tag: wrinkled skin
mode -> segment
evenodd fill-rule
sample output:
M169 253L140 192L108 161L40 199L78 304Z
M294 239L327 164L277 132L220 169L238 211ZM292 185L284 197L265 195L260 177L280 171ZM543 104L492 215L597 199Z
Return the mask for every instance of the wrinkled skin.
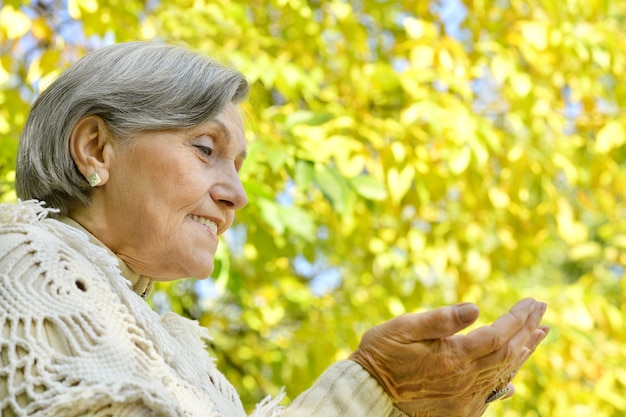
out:
M545 304L530 298L520 301L491 325L478 328L466 334L456 334L476 321L480 312L475 305L467 303L439 308L425 313L403 315L373 328L366 332L357 350L349 358L360 364L377 379L397 407L409 416L424 417L476 417L482 415L488 406L486 399L494 390L506 387L517 371L548 333L549 327L539 324L546 308Z

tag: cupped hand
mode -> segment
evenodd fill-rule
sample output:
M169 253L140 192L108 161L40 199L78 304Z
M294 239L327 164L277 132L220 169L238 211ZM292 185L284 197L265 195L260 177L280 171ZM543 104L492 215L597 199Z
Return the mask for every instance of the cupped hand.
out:
M480 312L475 304L465 303L440 308L424 313L403 315L366 331L358 348L349 358L362 366L376 378L398 408L410 416L423 417L476 417L482 415L487 407L486 399L494 390L506 387L519 368L532 353L549 331L549 327L539 324L547 305L530 298L520 301L491 325L478 328L466 334L456 334L476 321Z

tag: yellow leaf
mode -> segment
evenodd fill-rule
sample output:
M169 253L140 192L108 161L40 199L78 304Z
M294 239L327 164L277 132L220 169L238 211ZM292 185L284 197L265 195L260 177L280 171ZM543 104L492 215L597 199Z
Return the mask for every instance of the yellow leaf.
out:
M576 167L568 158L561 154L555 154L551 157L556 166L560 167L563 171L568 180L573 184L577 183L578 179L578 172Z
M478 242L484 238L485 234L483 227L480 223L474 222L469 222L464 229L464 233L468 242L473 243Z
M495 56L491 61L490 69L493 76L497 82L501 83L505 81L509 76L513 69L512 63L506 58L502 56Z
M42 73L40 67L40 61L39 59L35 59L31 64L29 68L28 69L26 80L28 83L33 84L42 77Z
M96 0L81 0L80 3L81 8L90 13L94 13L98 11L98 1Z
M617 234L612 238L611 242L612 244L621 249L626 249L626 235L622 234Z
M331 3L331 8L339 21L345 20L349 17L354 15L352 7L349 3L341 2L335 2Z
M524 155L524 151L522 147L518 145L513 145L507 153L507 157L508 161L512 162L516 162L517 161Z
M406 17L402 22L407 35L407 38L412 39L433 38L438 35L438 30L435 24L422 20L411 17Z
M533 21L528 21L520 24L520 27L522 35L529 44L538 50L543 50L547 47L548 43L548 28L546 24L541 22Z
M500 240L502 244L506 249L513 250L517 249L518 245L517 240L513 231L509 229L502 228L497 231L497 235Z
M472 279L478 281L482 281L488 278L491 272L491 262L489 258L481 254L475 250L470 250L467 254L465 265L466 271L471 275Z
M256 260L258 257L258 252L256 246L253 245L247 242L244 246L243 250L244 256L247 260Z
M49 25L45 19L41 17L36 19L32 23L32 34L38 39L42 40L52 38L53 32Z
M47 86L50 79L48 73L53 72L52 77L56 77L59 71L58 64L60 56L59 50L49 49L43 52L40 57L34 60L29 67L27 77L27 81L32 84L36 83L38 81L43 80L43 86Z
M388 308L391 313L395 316L401 315L405 313L406 313L406 309L404 305L401 300L396 297L392 297L394 296L388 298L387 303Z
M412 103L409 107L402 111L400 118L402 123L408 125L412 124L421 118L424 113L424 108L425 106L421 103Z
M82 18L82 10L83 10L90 14L97 12L98 8L98 4L97 0L69 0L68 5L68 10L72 18L79 20Z
M607 305L602 306L604 311L605 317L610 328L613 333L617 335L621 335L624 328L624 318L621 313L619 309L609 304L605 304ZM626 382L626 374L622 374L622 377L624 377L624 382Z
M451 172L456 175L463 173L468 167L471 160L471 150L467 147L463 147L455 151L448 160L448 164Z
M626 143L626 133L623 124L618 121L611 121L604 126L597 134L594 148L595 148L596 153L605 154L618 147Z
M491 202L495 208L499 209L507 207L510 203L510 199L507 193L501 189L497 187L491 187L488 192L488 196Z
M419 45L411 49L410 54L410 58L412 66L418 68L428 68L433 66L434 62L434 57L435 55L434 50L431 46L425 45Z
M400 171L396 168L391 168L388 172L388 185L392 201L396 204L405 196L412 184L415 175L415 171L411 166L407 165Z
M423 251L426 246L427 242L425 234L421 231L416 229L410 229L407 234L411 251L413 251L417 253Z
M78 4L80 0L69 0L68 3L68 11L71 17L76 20L80 20L82 16L80 9Z
M4 65L0 65L0 86L4 84L8 81L10 77L10 73L8 72L4 69Z
M594 321L586 307L582 305L578 304L571 304L571 305L564 307L561 316L563 322L562 325L565 326L565 325L587 331L593 329Z
M391 150L393 155L396 162L401 163L405 160L406 156L406 150L404 146L401 142L397 141L391 144Z
M532 82L528 74L524 73L514 73L510 78L511 87L515 93L519 97L524 97L528 95L532 89Z
M0 12L0 26L4 31L9 39L16 39L25 35L31 28L31 21L26 14L19 10L14 9L11 5L1 7Z
M602 253L602 247L596 242L584 242L571 248L569 255L572 260L577 260L592 259L600 257ZM584 232L581 232L586 234L586 228L584 228ZM575 226L582 226L579 224Z
M604 70L610 70L611 66L611 55L608 51L604 49L599 47L594 47L596 48L592 48L592 56L593 62L599 66Z
M58 69L55 70L50 72L44 75L39 81L39 85L40 91L43 91L48 86L57 78L61 71Z
M388 249L388 245L383 241L377 238L373 238L368 242L369 246L369 250L374 253L377 254L383 253Z
M282 320L285 314L285 311L283 307L280 303L274 302L271 307L268 305L261 309L262 318L265 326L269 326L271 327L277 325L280 320Z
M437 57L440 64L442 68L449 71L453 71L454 70L456 65L454 60L449 50L445 49L440 49L438 52Z
M588 231L585 225L575 220L572 208L568 202L564 199L560 199L557 205L556 221L559 235L563 238L565 242L571 245L579 244L587 241L588 237Z

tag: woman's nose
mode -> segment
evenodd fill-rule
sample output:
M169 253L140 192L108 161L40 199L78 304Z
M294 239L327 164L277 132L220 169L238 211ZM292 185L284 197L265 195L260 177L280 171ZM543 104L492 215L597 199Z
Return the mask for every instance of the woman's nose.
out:
M212 199L224 205L233 210L237 210L242 208L247 204L248 199L242 183L238 173L233 167L224 173L224 178L212 187L210 192Z

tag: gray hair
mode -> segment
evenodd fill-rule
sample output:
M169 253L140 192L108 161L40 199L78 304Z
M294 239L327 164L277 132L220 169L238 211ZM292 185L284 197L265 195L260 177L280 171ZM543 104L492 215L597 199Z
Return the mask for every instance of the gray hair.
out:
M107 46L88 53L62 74L40 94L31 109L19 142L16 169L16 189L18 197L23 200L34 199L43 200L51 207L59 209L61 215L66 215L71 205L76 203L89 204L90 187L74 163L69 150L69 137L76 123L85 116L96 115L102 117L113 136L120 142L144 131L191 128L213 119L230 103L238 103L248 98L249 84L242 74L207 57L184 47L152 42L129 42Z

